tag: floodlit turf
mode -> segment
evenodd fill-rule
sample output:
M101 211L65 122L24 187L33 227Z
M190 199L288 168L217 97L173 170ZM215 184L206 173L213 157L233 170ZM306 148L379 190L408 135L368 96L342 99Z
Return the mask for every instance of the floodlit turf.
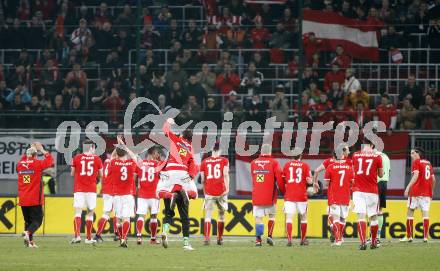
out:
M397 270L401 271L412 270L440 270L440 242L435 241L425 244L420 241L404 244L393 241L384 242L381 248L375 250L357 251L358 243L351 239L341 247L331 247L327 240L311 239L309 247L300 247L297 242L291 247L285 247L285 240L277 239L274 248L267 245L260 247L254 247L253 240L249 238L226 238L224 246L220 247L213 243L210 247L203 246L200 238L192 238L192 244L196 251L183 251L180 240L172 239L169 248L165 250L161 245L152 246L146 242L141 246L136 245L134 239L130 239L128 249L118 247L118 242L114 242L107 239L105 243L100 243L95 246L82 243L78 245L70 245L68 237L40 237L36 239L40 248L36 249L24 248L21 237L0 237L0 271L19 270L43 271L60 270L85 270L89 271L104 270L204 270L336 270Z

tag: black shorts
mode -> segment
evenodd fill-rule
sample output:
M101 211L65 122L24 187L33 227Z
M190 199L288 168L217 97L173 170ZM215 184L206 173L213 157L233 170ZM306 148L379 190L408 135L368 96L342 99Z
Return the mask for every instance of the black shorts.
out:
M379 200L379 207L382 208L386 208L386 202L387 186L387 182L381 181L383 182L378 182Z

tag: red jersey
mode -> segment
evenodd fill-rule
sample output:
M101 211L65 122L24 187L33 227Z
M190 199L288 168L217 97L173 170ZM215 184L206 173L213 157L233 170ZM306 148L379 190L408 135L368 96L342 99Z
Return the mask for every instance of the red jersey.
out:
M204 159L201 163L200 167L200 171L204 174L205 186L204 184L205 190L205 194L211 196L220 196L224 194L226 190L225 182L224 177L224 168L229 165L228 159L224 157L209 157Z
M308 164L298 160L293 160L287 163L286 163L283 169L283 174L285 186L285 190L284 199L286 201L300 202L304 202L308 200L307 191L307 178L311 178L310 168Z
M155 160L143 160L141 167L137 167L137 172L139 184L139 190L138 197L148 199L153 198L157 198L156 191L157 185L159 181L159 173L160 172L156 171L159 161Z
M114 195L132 195L136 192L135 189L134 174L136 173L137 167L136 162L132 160L113 159L110 163L109 168L109 176L113 185L113 191Z
M332 164L337 161L335 158L331 157L332 158L328 158L324 160L322 164L324 167L324 169L326 169ZM351 166L352 166L352 162L351 159L348 158L344 158L346 159L342 159L346 162Z
M387 128L391 128L392 118L396 118L397 116L397 110L395 106L391 104L385 105L384 105L381 104L376 107L376 113L378 117L379 121L380 121L384 122Z
M101 189L101 193L104 194L113 195L113 184L111 180L112 180L109 176L109 171L110 159L106 159L103 165L103 174L101 182L102 186Z
M96 182L99 171L102 167L102 162L99 156L92 154L79 154L74 157L72 162L72 166L75 170L74 177L74 192L91 192L96 193Z
M171 132L169 123L166 121L163 127L163 131L170 140L170 150L167 163L164 169L165 171L174 170L180 170L187 171L192 178L197 174L198 170L193 157L193 152L191 143L184 139Z
M284 189L282 177L282 172L279 164L277 160L268 155L262 155L251 162L251 176L253 185L252 192L252 202L254 206L267 206L271 205L276 204L277 198L277 184L282 193L284 193Z
M328 206L335 204L340 205L349 205L350 199L350 189L354 179L354 174L353 169L351 164L345 161L341 162L335 162L330 165L326 170L324 179L329 182L328 195Z
M44 205L44 193L42 193L42 184L41 186L42 171L48 168L53 166L54 160L50 153L46 153L44 156L44 160L40 160L36 158L27 158L24 154L16 166L16 170L18 174L18 193L19 201L18 205L23 206L29 206Z
M373 193L377 194L378 192L377 180L378 176L378 169L382 168L382 160L380 154L376 153L373 151L361 151L355 152L352 156L352 161L355 173L354 183L353 187L353 191L357 191L369 193Z
M411 188L409 195L412 197L423 196L428 197L432 197L433 183L433 168L430 162L424 159L418 159L412 162L412 172L417 171L419 172L417 180Z
M266 42L270 39L270 31L266 28L253 28L250 32L250 40L252 41L254 50L255 49L260 49L267 48Z

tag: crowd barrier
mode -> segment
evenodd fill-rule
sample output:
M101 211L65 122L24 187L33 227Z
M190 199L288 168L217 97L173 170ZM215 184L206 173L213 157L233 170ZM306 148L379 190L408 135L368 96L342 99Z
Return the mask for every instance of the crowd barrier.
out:
M45 216L42 226L36 234L72 234L73 228L73 197L47 197L44 208ZM252 204L250 200L232 199L229 203L229 209L226 215L225 230L225 236L254 236L254 219L252 215ZM388 238L400 238L405 235L406 209L406 200L389 200L387 208L384 213L384 229L381 236ZM24 224L20 207L16 205L19 200L15 197L1 197L0 202L0 234L21 234ZM330 235L327 223L327 200L310 200L308 208L308 237L326 238ZM203 199L192 200L190 206L190 235L201 235L203 231ZM440 239L440 201L432 201L431 206L429 235L430 239ZM283 213L283 201L278 199L276 220L274 232L274 237L285 237L285 217ZM350 212L345 233L346 237L357 237L356 215ZM415 213L414 228L415 237L423 237L423 225L420 211ZM170 228L170 234L181 234L181 224L177 213ZM96 229L99 218L102 213L102 198L98 198L94 228ZM299 236L299 219L294 219L293 236ZM104 233L113 233L112 223L107 223ZM136 218L132 218L130 233L135 234L135 224ZM145 235L149 235L148 218L144 230ZM213 223L212 232L216 234L216 223ZM82 223L81 233L85 233L85 223ZM163 205L159 217L159 223L161 222ZM85 222L85 212L81 217ZM215 214L213 222L217 221Z

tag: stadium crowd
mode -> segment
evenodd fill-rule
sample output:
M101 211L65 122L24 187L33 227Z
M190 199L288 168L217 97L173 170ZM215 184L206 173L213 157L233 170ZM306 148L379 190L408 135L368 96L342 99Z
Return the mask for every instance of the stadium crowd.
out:
M220 124L223 112L233 112L235 125L244 120L263 121L266 116L276 116L278 121L289 121L300 115L303 121L354 120L361 126L370 120L377 119L384 121L389 129L440 129L440 96L437 84L419 84L418 78L432 79L417 73L410 74L405 85L393 97L383 89L367 89L357 77L357 72L351 65L356 61L344 47L338 46L335 52L322 51L320 39L312 33L305 33L302 38L306 67L302 76L303 88L300 108L298 101L287 98L289 82L282 79L298 77L299 57L292 49L298 49L299 34L297 1L291 0L282 5L248 4L241 0L221 1L210 0L198 1L143 1L140 38L140 90L136 92L136 75L128 73L129 51L136 48L136 16L135 1L86 1L62 0L3 0L0 6L0 49L19 49L16 53L4 53L0 68L0 112L11 114L6 118L1 118L0 127L15 128L54 128L63 120L76 120L83 125L90 119L107 120L112 128L121 127L122 113L130 101L139 96L151 98L163 111L170 106L181 109L181 120L211 120ZM401 63L399 48L431 48L430 63L440 63L440 27L440 19L430 20L428 15L431 4L425 1L413 0L352 1L327 0L323 1L305 1L307 8L337 12L343 16L363 21L376 29L381 50L380 63ZM174 5L188 7L185 17L174 9ZM285 64L280 75L271 64ZM202 6L204 13L194 12L190 7ZM274 87L266 78L281 79ZM426 34L419 42L414 33ZM381 94L380 99L373 99L369 93ZM169 49L165 60L162 49ZM42 49L37 55L30 49ZM159 8L148 8L159 3ZM103 113L98 116L90 117L94 113ZM275 94L267 97L261 94Z

